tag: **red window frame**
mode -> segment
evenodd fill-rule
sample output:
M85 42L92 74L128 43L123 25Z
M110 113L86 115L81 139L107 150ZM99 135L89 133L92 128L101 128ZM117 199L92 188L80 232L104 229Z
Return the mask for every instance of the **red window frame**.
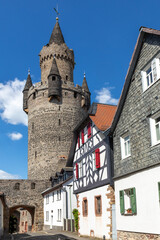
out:
M80 136L78 134L78 141L77 139L78 143L78 148L80 148Z
M78 172L78 163L76 163L76 178L77 180L79 176L77 175L79 175Z
M99 169L100 167L100 152L99 148L95 150L95 156L96 164L96 168Z
M83 145L84 143L84 129L81 130L82 143Z
M91 136L91 122L89 122L87 127L88 133L88 140Z

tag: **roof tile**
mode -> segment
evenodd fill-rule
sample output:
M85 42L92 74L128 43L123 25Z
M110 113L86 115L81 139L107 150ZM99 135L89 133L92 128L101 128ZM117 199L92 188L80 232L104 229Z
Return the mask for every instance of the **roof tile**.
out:
M104 131L108 129L111 125L113 119L117 108L117 106L104 104L99 104L98 102L97 106L97 110L95 115L93 116L89 115L91 119L95 124L97 126L99 130Z

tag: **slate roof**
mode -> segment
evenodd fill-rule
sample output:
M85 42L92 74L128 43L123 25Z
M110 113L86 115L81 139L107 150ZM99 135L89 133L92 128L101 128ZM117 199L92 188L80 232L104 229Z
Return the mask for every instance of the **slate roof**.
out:
M89 116L91 119L95 124L98 128L99 130L104 131L108 129L111 125L113 119L117 108L118 107L114 105L102 104L97 103L97 110L95 114L96 115L89 115Z
M52 32L49 42L49 44L53 43L53 42L59 45L65 43L64 38L62 32L60 28L59 22L57 21Z
M124 85L122 91L117 108L117 110L114 117L110 130L110 134L113 134L114 131L118 122L121 112L123 108L128 91L131 81L131 79L135 69L139 56L143 43L143 41L147 33L148 34L159 35L160 37L160 30L156 30L151 28L141 27L139 31L140 31L135 47L133 52L131 60L129 66L126 76Z
M85 74L84 77L82 85L82 89L86 90L85 91L90 93L86 79Z
M26 81L25 86L23 91L28 90L29 90L29 88L33 85L32 82L30 74L29 73Z
M60 75L57 65L55 58L54 56L52 63L51 69L49 74L48 77L51 75L56 75L60 76Z

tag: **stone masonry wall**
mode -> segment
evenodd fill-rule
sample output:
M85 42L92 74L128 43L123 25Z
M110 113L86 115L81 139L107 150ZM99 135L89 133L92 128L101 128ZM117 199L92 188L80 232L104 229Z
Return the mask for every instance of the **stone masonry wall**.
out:
M155 164L160 162L160 149L159 145L151 146L151 141L149 119L148 115L154 113L160 109L160 80L158 80L149 88L144 92L143 92L142 88L141 71L145 65L151 61L160 50L160 38L156 36L149 36L147 35L143 44L137 65L133 75L131 84L128 93L119 121L115 130L113 139L114 149L114 175L115 177ZM121 160L121 154L120 137L128 131L130 136L131 152L131 156L125 159Z
M48 182L41 180L36 181L26 180L0 180L0 188L2 193L3 191L5 198L4 219L4 228L5 232L7 232L9 227L9 217L12 209L16 209L20 207L22 207L27 210L31 210L31 213L33 217L33 230L37 231L38 230L42 230L43 226L43 215L44 217L43 208L43 198L41 194L44 190L50 186L50 182ZM31 186L32 183L35 183L35 189L32 189ZM17 184L19 184L19 189L17 189Z
M28 118L28 179L48 179L53 176L55 172L61 170L61 168L65 166L66 162L69 152L72 141L73 135L73 130L86 113L81 107L82 90L77 88L73 87L73 83L71 84L63 84L62 89L62 99L60 103L55 99L48 101L48 85L42 86L44 85L36 86L31 90L28 102L29 109ZM33 92L34 90L36 95L33 100ZM76 90L76 96L73 95ZM65 160L62 158L65 157Z
M156 240L160 240L160 235L153 234L143 233L127 232L122 231L118 231L117 233L118 237L118 240L151 240L149 239Z

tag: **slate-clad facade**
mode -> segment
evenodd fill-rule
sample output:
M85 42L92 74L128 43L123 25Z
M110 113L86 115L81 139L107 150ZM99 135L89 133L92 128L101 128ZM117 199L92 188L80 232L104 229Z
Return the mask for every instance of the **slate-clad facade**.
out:
M110 144L111 139L110 138L105 131L109 128L116 110L116 106L107 105L103 104L93 104L90 111L88 116L77 126L74 132L77 138L75 142L75 146L73 162L73 180L74 192L77 196L77 205L79 213L79 234L102 238L104 236L108 239L112 233L112 204L114 204L114 194L112 176L112 166L111 160L112 148Z
M115 184L116 206L117 227L119 239L129 238L136 239L148 239L152 238L157 239L160 233L158 225L156 223L160 221L159 201L160 163L160 129L159 125L160 109L160 77L159 73L160 69L160 31L141 27L140 32L127 74L116 114L111 127L111 131L113 135L114 163L114 176Z

